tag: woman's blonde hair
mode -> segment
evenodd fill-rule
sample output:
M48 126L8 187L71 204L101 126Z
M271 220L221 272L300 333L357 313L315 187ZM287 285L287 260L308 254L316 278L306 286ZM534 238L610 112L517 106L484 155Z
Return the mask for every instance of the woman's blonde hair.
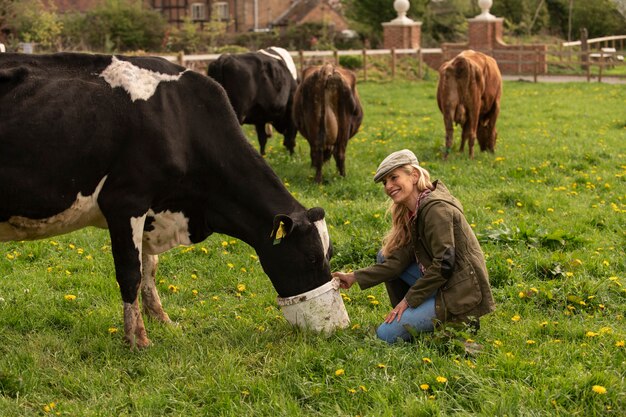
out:
M395 250L401 247L411 243L411 235L409 225L409 211L403 204L395 204L392 200L388 210L392 218L392 226L383 239L382 255L386 257ZM405 173L410 174L414 171L418 171L419 177L415 186L419 194L428 189L432 190L433 186L431 181L429 172L420 166L410 165L405 165L401 167Z

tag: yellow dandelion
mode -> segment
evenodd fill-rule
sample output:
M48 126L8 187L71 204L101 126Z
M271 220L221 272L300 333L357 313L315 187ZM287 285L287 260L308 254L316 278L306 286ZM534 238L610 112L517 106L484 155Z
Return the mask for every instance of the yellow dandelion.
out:
M527 339L526 344L531 345L536 344L536 341L532 340L528 340Z
M177 293L179 290L180 289L176 286L171 284L169 285L168 286L168 290L173 293Z
M199 277L195 274L191 274L191 278L194 280L195 280Z
M379 363L377 366L377 367L383 369L381 368L386 368L386 365L382 363Z
M504 344L499 340L494 340L493 345L497 347L500 347Z
M337 369L335 372L335 376L341 376L345 374L345 370L343 369Z
M64 296L64 299L68 301L73 301L77 298L76 295L70 294L68 294Z
M197 291L199 290L193 289L192 291L192 295L195 296L197 296L199 292Z
M349 393L354 394L356 393L356 389L352 388L349 388L348 391Z
M618 347L625 347L626 345L625 341L623 340L618 340L620 341L616 341L615 346Z
M587 331L589 332L586 332L585 336L590 338L595 337L599 335L600 334L592 331Z
M241 283L239 283L236 288L237 288L238 293L239 292L243 292L247 289L246 288L245 284Z
M232 269L233 267L234 269L234 264L230 263L227 263L227 266Z
M359 389L362 391L366 392L369 390L363 385L359 385Z
M222 241L221 244L222 247L226 247L228 246L228 242L224 241Z
M118 329L114 327L110 327L109 329L108 327L108 331L110 334L114 334L118 332Z
M437 376L436 381L440 383L447 383L448 381L449 380L445 377L441 376Z
M423 357L425 358L422 358L423 363L429 364L432 363L431 359L427 357Z
M369 295L368 294L367 299L371 300L375 300L375 296L371 295Z
M521 316L517 314L515 314L511 319L512 321L517 322L521 320Z
M418 387L424 391L426 391L430 388L429 384L422 384Z
M204 254L208 254L209 251L208 250L206 247L201 247L200 249Z
M595 385L592 387L592 391L598 394L603 395L607 393L607 389L604 387L599 385Z

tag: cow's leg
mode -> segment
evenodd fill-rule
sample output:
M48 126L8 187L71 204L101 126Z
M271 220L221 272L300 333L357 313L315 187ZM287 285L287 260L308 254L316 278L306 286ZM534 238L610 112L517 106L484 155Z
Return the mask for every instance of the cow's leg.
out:
M265 123L256 123L255 126L256 131L260 147L260 151L261 155L265 155L265 149L267 141L268 136L266 131L265 128Z
M125 216L107 216L106 207L111 207L105 203L101 205L106 216L111 238L112 251L115 265L116 276L120 289L123 303L124 315L124 338L131 348L144 348L150 344L139 307L138 294L141 281L141 246L142 234L146 215L137 217Z
M445 135L445 148L444 159L447 159L452 147L454 131L453 121L451 117L444 117Z
M313 145L310 152L311 156L312 165L315 167L316 171L315 180L318 184L322 182L322 170L324 154L324 151L322 147Z
M344 136L339 138L333 150L333 154L339 174L343 177L347 176L346 175L345 168L345 157L347 145L349 139L347 133Z
M149 255L143 252L142 257L142 274L141 287L142 305L144 313L157 320L168 323L172 323L169 317L162 307L161 301L157 290L155 280L158 263L158 255Z
M474 159L474 145L476 141L479 119L479 111L473 109L468 116L468 119L466 123L463 128L463 135L464 137L463 142L467 138L468 142L469 154L470 159Z
M297 134L297 129L293 123L288 122L285 131L284 135L283 144L288 150L291 155L293 155L295 148L295 141Z

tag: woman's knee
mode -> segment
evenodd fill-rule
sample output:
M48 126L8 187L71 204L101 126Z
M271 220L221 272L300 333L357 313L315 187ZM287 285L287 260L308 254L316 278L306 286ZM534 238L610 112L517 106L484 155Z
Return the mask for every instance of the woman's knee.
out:
M405 341L410 340L410 335L402 326L398 325L392 325L384 323L377 328L376 333L378 338L385 341L390 344L392 344L398 341L398 339L405 340Z

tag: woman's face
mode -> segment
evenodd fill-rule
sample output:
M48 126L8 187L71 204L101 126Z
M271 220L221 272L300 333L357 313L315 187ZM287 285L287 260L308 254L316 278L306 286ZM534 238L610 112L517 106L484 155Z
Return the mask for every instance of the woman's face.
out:
M407 173L403 166L394 170L385 177L382 181L386 194L392 199L395 204L401 204L405 206L410 210L414 210L417 203L418 192L416 186L418 179L418 174L415 169L411 173Z

